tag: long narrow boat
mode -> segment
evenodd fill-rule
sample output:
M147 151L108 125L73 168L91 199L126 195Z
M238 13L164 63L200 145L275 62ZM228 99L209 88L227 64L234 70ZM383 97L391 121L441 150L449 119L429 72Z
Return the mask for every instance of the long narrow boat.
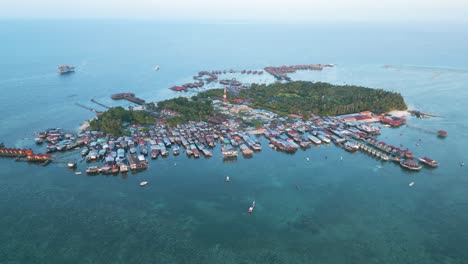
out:
M421 157L423 158L419 158L419 161L426 165L434 168L439 166L439 163L438 162L427 157Z

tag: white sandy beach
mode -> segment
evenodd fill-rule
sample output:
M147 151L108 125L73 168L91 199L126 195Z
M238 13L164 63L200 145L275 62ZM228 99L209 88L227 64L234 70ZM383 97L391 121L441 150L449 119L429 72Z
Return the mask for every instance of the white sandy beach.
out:
M78 129L79 131L83 131L88 129L90 125L88 121L84 121L86 122L82 123Z
M409 112L405 110L405 111L396 110L394 111L390 111L389 114L396 117L405 117L410 115L410 113Z

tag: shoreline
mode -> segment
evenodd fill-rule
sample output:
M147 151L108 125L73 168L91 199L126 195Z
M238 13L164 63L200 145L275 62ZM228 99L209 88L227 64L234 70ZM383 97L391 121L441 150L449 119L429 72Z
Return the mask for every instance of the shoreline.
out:
M90 126L90 125L89 121L85 121L79 126L78 131L82 131L87 130Z
M407 110L394 110L387 113L391 115L391 116L398 117L406 117L411 115L409 111Z

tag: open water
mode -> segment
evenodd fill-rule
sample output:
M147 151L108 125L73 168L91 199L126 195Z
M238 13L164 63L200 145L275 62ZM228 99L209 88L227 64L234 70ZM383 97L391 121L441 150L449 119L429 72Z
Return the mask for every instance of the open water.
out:
M263 150L251 159L238 158L237 162L223 163L218 147L211 158L189 159L184 155L151 161L149 170L125 177L76 175L59 162L43 167L0 158L0 263L334 263L468 263L468 257L468 178L467 168L459 165L460 161L468 161L466 136L468 128L468 27L461 25L349 25L171 24L148 22L105 21L0 21L0 141L11 147L34 147L33 132L52 127L74 130L84 121L93 117L93 113L74 105L80 103L101 109L89 101L93 98L106 104L129 106L109 99L112 93L128 91L148 100L160 100L178 96L166 88L188 82L200 70L237 69L259 69L270 66L316 63L336 63L336 67L319 72L299 72L290 76L296 79L361 85L401 92L409 107L443 116L429 119L408 119L410 124L432 130L447 129L448 137L440 140L433 134L405 126L395 129L383 128L380 140L410 148L417 155L426 155L441 162L439 168L410 173L393 163L379 161L361 152L351 154L332 146L315 147L289 155L271 150L262 138ZM77 72L63 77L55 72L59 64L71 64L77 66ZM245 213L254 199L257 205L252 216ZM265 74L256 82L269 82L273 79ZM76 152L61 155L62 160L76 157ZM139 188L138 183L143 180L150 182L146 188ZM84 171L86 164L79 163L78 170ZM232 179L228 185L224 180L227 174ZM153 69L156 64L161 66L157 73Z

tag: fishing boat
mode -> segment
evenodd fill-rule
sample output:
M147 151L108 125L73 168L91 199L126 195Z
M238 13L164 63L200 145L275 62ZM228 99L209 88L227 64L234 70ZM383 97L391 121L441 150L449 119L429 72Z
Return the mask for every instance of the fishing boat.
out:
M142 183L141 181L139 185L142 187L146 186L148 183L147 181L142 181Z
M160 67L158 66L160 65L156 65L154 69L156 70L154 71L158 71Z
M87 174L97 174L99 171L99 167L97 166L91 166L87 168L86 171Z
M75 172L76 175L81 175L83 173L81 172Z
M345 149L346 150L350 152L354 152L358 150L359 149L359 145L356 144L349 141L348 141L343 144L343 145Z
M251 206L249 207L248 212L250 214L252 214L255 206L255 201L253 201Z
M61 65L58 67L58 71L61 75L62 74L70 73L75 71L75 67L73 66L65 65Z
M120 172L124 173L128 172L128 166L125 164L121 164L119 169L120 171Z
M439 163L438 162L427 157L421 157L423 158L419 158L419 161L428 166L433 167L434 167L434 168L439 166Z
M226 176L226 182L229 182L230 181L230 177L228 176Z
M411 188L414 184L414 182L410 182L409 185Z

